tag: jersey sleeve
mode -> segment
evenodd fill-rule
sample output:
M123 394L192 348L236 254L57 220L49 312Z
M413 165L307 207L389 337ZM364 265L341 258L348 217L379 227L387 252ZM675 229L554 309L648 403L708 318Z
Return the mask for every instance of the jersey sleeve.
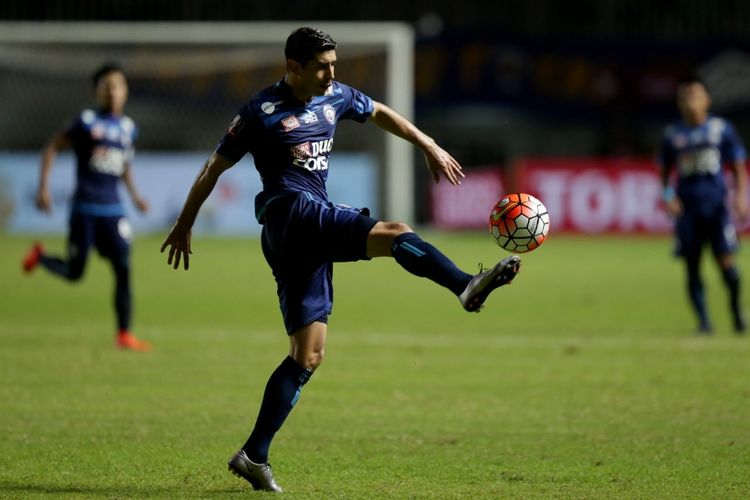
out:
M252 154L256 147L262 131L262 128L257 117L250 113L248 109L243 108L234 118L229 125L224 136L220 141L217 148L217 153L226 158L232 161L237 162L248 152Z
M83 115L79 115L74 118L64 125L63 129L63 133L70 141L73 144L77 143L78 139L81 138L84 128L83 119Z
M747 157L747 153L742 141L731 123L725 121L726 125L723 134L721 149L722 149L722 156L728 161L733 163L746 161Z
M130 140L127 146L124 148L125 160L126 163L132 164L135 156L135 143L139 136L139 129L132 120L129 120L132 128L130 135Z
M374 102L370 97L359 91L353 88L343 84L339 84L342 89L347 106L341 116L342 119L351 119L361 123L365 122L370 116L374 109Z

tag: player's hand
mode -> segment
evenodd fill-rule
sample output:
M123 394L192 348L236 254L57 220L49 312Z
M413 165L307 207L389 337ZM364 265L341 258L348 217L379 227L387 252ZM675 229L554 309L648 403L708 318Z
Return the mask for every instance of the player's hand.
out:
M138 197L133 200L136 207L141 213L146 213L148 212L150 207L148 201L143 198L139 197Z
M47 189L40 189L37 194L36 199L36 205L38 209L46 213L52 213L52 201L50 193Z
M665 202L665 207L668 214L674 217L677 217L681 215L683 211L682 203L680 201L676 196L670 200Z
M424 151L427 166L435 182L439 183L441 175L447 179L453 185L457 185L461 184L461 179L465 177L460 164L448 153L437 145Z
M167 263L175 269L179 269L180 260L182 259L185 271L189 269L189 256L192 252L191 247L191 231L182 229L178 224L175 224L168 235L161 247L161 253L164 253L165 249L169 246L169 250Z

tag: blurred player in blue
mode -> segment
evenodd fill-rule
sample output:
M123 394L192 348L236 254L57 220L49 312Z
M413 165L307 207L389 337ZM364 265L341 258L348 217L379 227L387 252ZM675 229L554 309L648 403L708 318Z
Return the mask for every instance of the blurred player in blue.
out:
M467 311L478 311L491 291L510 282L519 270L521 260L515 255L474 276L459 270L443 253L424 241L404 223L380 221L369 216L369 210L335 205L328 200L326 182L335 129L338 120L372 121L381 128L418 146L424 153L427 165L436 183L442 177L455 186L464 175L460 166L447 152L395 111L354 89L335 80L336 42L327 34L311 28L299 28L288 37L285 50L286 74L281 80L260 92L239 111L219 144L198 175L182 211L160 250L169 249L168 263L178 269L181 259L188 270L191 247L191 229L200 207L214 187L220 174L250 152L263 181L263 191L256 196L256 218L263 224L262 249L276 280L281 311L290 343L289 354L269 378L255 426L245 445L229 459L229 470L250 482L254 489L280 491L267 460L271 442L300 396L300 391L322 361L333 298L332 278L333 262L367 260L376 257L393 257L405 270L438 283L453 292Z
M51 213L52 205L49 184L49 177L58 151L72 146L76 157L76 186L71 208L66 258L48 255L39 243L35 244L24 258L23 268L28 274L39 264L52 273L72 282L78 281L83 276L90 248L94 245L101 256L110 261L115 277L114 302L117 320L116 347L137 351L149 351L150 344L135 337L130 331L132 304L130 280L130 243L132 232L118 193L118 183L122 180L138 210L146 213L149 205L138 193L131 174L131 165L134 151L133 144L138 132L134 122L122 113L129 93L125 73L115 64L105 64L94 73L93 82L98 109L85 109L66 127L53 136L42 151L41 169L36 204L41 211Z
M678 85L677 102L683 120L668 127L663 136L660 158L665 202L668 212L676 218L677 254L686 260L687 285L690 301L697 316L699 334L711 334L712 324L706 308L705 292L699 269L703 247L709 242L729 293L730 308L735 332L742 333L747 329L740 299L740 275L734 256L738 247L737 232L733 223L728 202L728 191L722 168L728 164L735 176L734 211L738 220L744 221L748 215L746 166L746 151L732 124L726 120L709 114L711 100L705 84L698 77L688 77ZM671 172L676 166L677 182L675 188L670 184Z

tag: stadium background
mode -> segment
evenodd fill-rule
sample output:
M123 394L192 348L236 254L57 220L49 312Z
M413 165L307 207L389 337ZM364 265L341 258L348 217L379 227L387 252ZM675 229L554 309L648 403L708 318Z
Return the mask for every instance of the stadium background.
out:
M414 120L475 174L460 193L430 186L424 168L415 168L415 222L445 228L476 228L498 190L526 189L551 202L556 229L595 232L668 232L669 224L660 212L654 158L662 128L677 116L673 100L677 80L693 70L701 74L713 89L714 111L732 120L744 138L750 136L750 54L750 7L739 1L708 2L693 0L652 4L646 1L566 2L471 2L460 7L451 2L382 2L375 5L346 2L284 2L177 1L113 3L75 0L63 3L7 1L0 6L0 20L35 21L396 21L408 23L415 33ZM279 77L281 62L229 66L210 76L186 53L165 55L182 61L165 66L164 59L130 69L132 93L128 111L140 125L139 152L198 152L181 163L194 165L213 148L230 115L252 91ZM86 80L90 69L114 51L76 55L77 71L70 55L50 53L36 61L28 57L20 71L7 52L4 64L0 65L0 89L4 94L4 112L0 118L0 152L35 152L54 129L91 100ZM341 79L383 100L382 54L364 55L341 68ZM361 153L363 141L382 149L382 136L366 127L340 127L335 150L339 153ZM536 167L529 157L544 157L545 167L558 173L559 183L547 188L522 182L516 166ZM6 199L3 220L15 233L25 227L44 232L60 226L57 220L46 222L32 215L10 223ZM346 203L383 206L383 188L349 197ZM599 219L585 229L570 218L582 207L589 207ZM136 229L159 230L179 207L169 207L160 218L136 225ZM382 171L383 156L376 153L362 169L371 177ZM639 206L642 212L622 215L617 206ZM594 168L570 172L575 162ZM569 194L575 186L581 193L577 201ZM16 196L28 202L28 188ZM647 186L633 194L634 182ZM234 232L220 224L217 232ZM414 151L415 165L421 165L418 153ZM45 63L50 69L40 76Z

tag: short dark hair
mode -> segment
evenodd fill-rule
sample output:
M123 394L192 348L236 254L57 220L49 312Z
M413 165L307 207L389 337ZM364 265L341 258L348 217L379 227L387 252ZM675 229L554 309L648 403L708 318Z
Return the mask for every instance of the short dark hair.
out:
M336 49L337 44L330 35L318 29L307 27L301 27L292 32L287 39L286 43L285 52L285 58L295 60L304 66L314 57L315 53Z
M124 75L124 71L122 69L117 63L111 62L106 62L99 67L92 75L92 82L94 87L96 88L100 80L106 75L113 72L118 72Z
M698 84L702 85L708 92L708 86L703 78L697 73L690 73L678 80L678 87L685 85Z

